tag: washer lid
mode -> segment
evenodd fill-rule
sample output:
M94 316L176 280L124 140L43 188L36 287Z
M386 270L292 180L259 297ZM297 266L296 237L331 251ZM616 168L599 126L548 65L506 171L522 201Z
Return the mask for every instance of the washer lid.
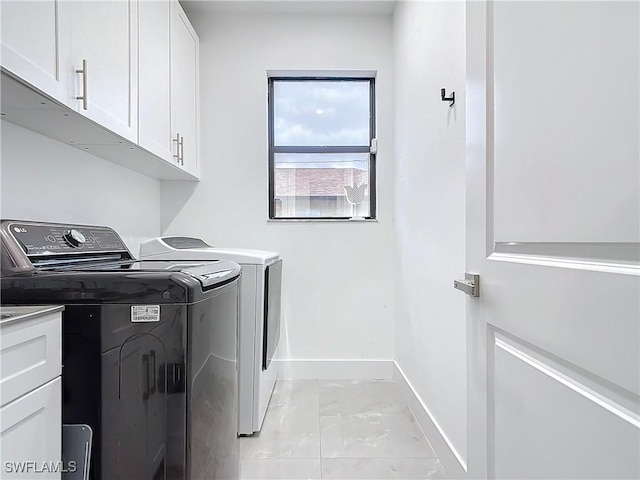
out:
M166 261L157 261L155 259L138 261L134 265L134 269L138 269L144 271L158 270L177 271L187 275L199 281L203 288L207 289L220 284L227 283L240 275L241 271L241 267L235 262L227 260L218 261L214 261L207 263L182 263Z
M232 248L211 247L200 239L189 237L160 237L143 242L140 247L140 259L169 260L191 260L195 261L218 260L230 260L242 265L268 265L279 259L279 253L259 250Z

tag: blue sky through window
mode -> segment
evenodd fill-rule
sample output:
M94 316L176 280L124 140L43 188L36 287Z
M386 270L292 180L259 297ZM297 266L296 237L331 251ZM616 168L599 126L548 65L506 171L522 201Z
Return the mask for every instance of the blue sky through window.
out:
M274 86L274 133L276 146L369 146L369 81L275 81Z

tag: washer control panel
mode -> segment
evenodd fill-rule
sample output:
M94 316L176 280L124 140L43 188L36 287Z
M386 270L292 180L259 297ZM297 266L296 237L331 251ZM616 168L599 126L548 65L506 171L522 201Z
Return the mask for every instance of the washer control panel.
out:
M63 238L69 246L74 247L82 247L86 241L86 237L77 229L71 229L63 234Z
M115 231L108 227L52 224L20 222L12 222L7 227L10 234L20 246L27 256L87 252L102 253L128 251L124 243Z

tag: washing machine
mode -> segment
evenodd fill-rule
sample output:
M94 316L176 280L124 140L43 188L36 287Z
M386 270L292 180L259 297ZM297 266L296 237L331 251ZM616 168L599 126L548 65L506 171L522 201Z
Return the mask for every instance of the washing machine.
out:
M93 443L90 455L90 480L130 479L143 480L166 480L237 479L239 472L239 448L237 434L237 337L240 266L231 261L181 262L178 266L170 262L137 261L114 230L109 227L6 220L0 223L2 246L1 300L4 305L65 305L62 320L62 415L64 424L87 424L93 429Z
M238 435L251 435L261 430L271 396L278 376L277 365L273 360L280 337L282 262L278 253L258 250L212 247L199 238L173 236L156 238L142 243L140 249L140 259L169 260L175 262L186 261L232 260L242 266L242 274L240 282L239 369Z

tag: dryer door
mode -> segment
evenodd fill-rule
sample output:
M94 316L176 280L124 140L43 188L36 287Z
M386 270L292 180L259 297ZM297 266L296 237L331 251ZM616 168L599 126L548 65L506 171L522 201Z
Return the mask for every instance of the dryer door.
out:
M282 270L282 259L276 262L267 266L265 271L264 320L263 349L263 355L262 370L268 369L277 347L280 336L281 296Z

